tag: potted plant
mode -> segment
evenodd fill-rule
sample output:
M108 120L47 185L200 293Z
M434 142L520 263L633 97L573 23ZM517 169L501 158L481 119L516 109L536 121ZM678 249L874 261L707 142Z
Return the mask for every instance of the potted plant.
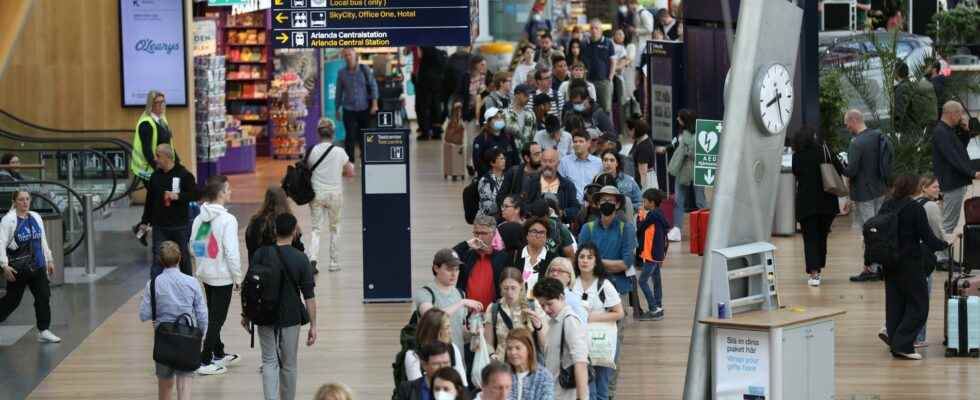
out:
M971 54L980 56L980 8L972 1L964 1L951 10L937 12L933 17L930 26L930 35L933 39L935 48L942 54L948 56L954 55L961 49L966 48Z

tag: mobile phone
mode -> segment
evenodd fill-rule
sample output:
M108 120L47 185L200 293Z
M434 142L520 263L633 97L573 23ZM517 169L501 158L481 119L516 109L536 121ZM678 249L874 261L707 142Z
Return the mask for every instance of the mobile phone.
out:
M488 248L491 247L487 245L482 239L478 238L474 238L479 246L483 247L484 248Z

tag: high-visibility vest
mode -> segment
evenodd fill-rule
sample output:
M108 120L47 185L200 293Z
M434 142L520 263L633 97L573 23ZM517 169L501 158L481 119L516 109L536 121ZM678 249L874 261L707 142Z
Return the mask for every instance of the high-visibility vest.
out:
M148 181L154 170L144 156L143 151L143 146L139 132L139 126L144 122L148 122L152 130L152 143L150 143L152 149L156 149L158 138L158 129L156 121L149 115L142 115L137 122L135 132L133 143L133 148L131 156L130 169L135 176Z

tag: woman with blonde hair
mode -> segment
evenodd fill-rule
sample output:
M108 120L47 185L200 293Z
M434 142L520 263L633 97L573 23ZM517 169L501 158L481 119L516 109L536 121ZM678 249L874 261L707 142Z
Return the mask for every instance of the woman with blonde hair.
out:
M535 400L549 400L554 399L554 379L549 370L538 364L537 349L532 338L531 332L524 328L516 328L508 334L506 341L506 361L513 371L512 385L509 399Z
M450 352L451 366L461 375L464 387L468 385L465 364L460 348L452 344L450 318L444 311L438 308L429 308L419 319L416 329L416 349L406 350L404 358L406 381L413 381L423 376L420 358L416 351L435 341L440 341L452 347L452 352Z
M565 301L580 318L584 325L588 320L588 315L582 302L581 297L574 294L572 288L576 280L576 274L571 261L567 258L563 257L556 257L550 263L546 273L547 277L556 279L562 283L565 288Z
M321 386L318 390L313 399L314 400L353 400L353 395L349 387L341 383L330 383Z
M484 333L492 359L503 360L506 353L506 344L504 340L512 330L520 328L531 330L536 333L538 342L546 339L545 315L540 306L532 299L528 299L522 272L515 267L507 267L501 272L498 287L501 297L487 308L484 318L485 329Z
M277 185L270 185L266 191L263 202L259 210L251 219L245 231L245 240L249 262L258 249L262 247L276 244L275 223L276 217L281 214L292 214L290 203L283 189ZM291 245L301 252L306 252L302 242L300 230L297 228L297 234Z
M155 90L148 91L145 108L138 120L136 125L131 156L130 169L135 176L147 183L156 166L155 157L155 150L158 145L164 143L172 144L172 133L165 115L166 109L165 97L163 93ZM179 161L179 158L175 157L175 161Z

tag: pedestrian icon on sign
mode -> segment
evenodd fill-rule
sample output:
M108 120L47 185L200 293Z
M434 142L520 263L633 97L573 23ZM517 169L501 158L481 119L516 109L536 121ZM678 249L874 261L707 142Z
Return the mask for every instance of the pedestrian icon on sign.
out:
M291 20L292 20L292 28L307 28L308 26L307 12L293 12Z
M306 46L306 32L293 32L293 42L295 46Z
M404 158L404 147L400 146L395 146L397 147L391 147L391 160L403 160Z

